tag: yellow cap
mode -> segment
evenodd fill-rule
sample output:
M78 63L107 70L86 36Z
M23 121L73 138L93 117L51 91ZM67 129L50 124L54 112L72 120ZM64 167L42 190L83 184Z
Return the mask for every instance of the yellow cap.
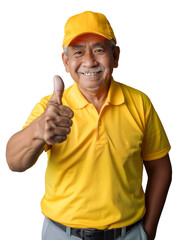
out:
M65 25L64 32L65 33L62 46L68 47L72 40L77 37L84 34L91 33L97 34L102 36L109 40L113 39L116 44L116 39L113 31L109 22L105 16L104 14L89 11L85 11L85 12L70 17Z

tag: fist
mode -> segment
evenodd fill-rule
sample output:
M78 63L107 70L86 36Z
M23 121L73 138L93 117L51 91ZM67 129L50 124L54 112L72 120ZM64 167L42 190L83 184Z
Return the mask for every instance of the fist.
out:
M52 96L50 100L47 105L46 109L42 116L42 137L45 142L49 145L54 145L52 144L60 143L66 140L67 136L70 132L70 127L72 126L72 122L71 118L73 117L73 112L69 107L62 105L62 98L64 89L64 85L63 81L59 76L55 76L54 79L54 91Z

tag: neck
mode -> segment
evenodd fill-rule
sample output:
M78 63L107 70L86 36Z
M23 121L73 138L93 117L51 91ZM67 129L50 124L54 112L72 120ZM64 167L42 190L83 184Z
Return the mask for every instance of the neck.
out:
M100 113L100 111L103 105L104 104L107 97L110 83L110 80L105 86L105 84L98 89L93 90L89 90L81 87L81 86L78 85L79 90L80 90L83 95L87 100L88 102L92 103L95 107L98 113Z

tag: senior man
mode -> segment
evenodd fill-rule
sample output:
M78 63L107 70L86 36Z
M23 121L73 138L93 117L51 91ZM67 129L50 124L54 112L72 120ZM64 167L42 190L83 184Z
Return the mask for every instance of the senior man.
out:
M54 90L53 95L45 97L36 105L22 130L11 137L7 145L7 161L11 170L16 171L24 171L34 165L41 153L45 150L48 155L48 162L45 179L46 189L41 204L42 211L45 217L42 236L42 240L63 240L67 239L104 240L141 240L145 239L154 240L158 223L165 201L171 180L171 166L168 154L170 145L160 120L149 98L142 92L115 81L112 76L113 68L118 68L119 51L114 33L107 19L103 14L88 11L71 17L66 23L62 57L65 68L70 74L74 81L73 85L64 91L64 85L62 79L58 76L54 76ZM143 166L144 164L148 175L147 189L144 194L142 187L142 176Z

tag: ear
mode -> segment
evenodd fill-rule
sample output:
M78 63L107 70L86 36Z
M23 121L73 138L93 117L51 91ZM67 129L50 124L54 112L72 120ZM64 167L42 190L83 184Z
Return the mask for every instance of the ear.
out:
M66 72L69 73L69 68L68 57L63 51L62 56L63 64L64 64Z
M120 54L120 48L117 46L116 46L113 52L113 56L114 60L113 63L113 67L116 68L118 67L119 58Z

